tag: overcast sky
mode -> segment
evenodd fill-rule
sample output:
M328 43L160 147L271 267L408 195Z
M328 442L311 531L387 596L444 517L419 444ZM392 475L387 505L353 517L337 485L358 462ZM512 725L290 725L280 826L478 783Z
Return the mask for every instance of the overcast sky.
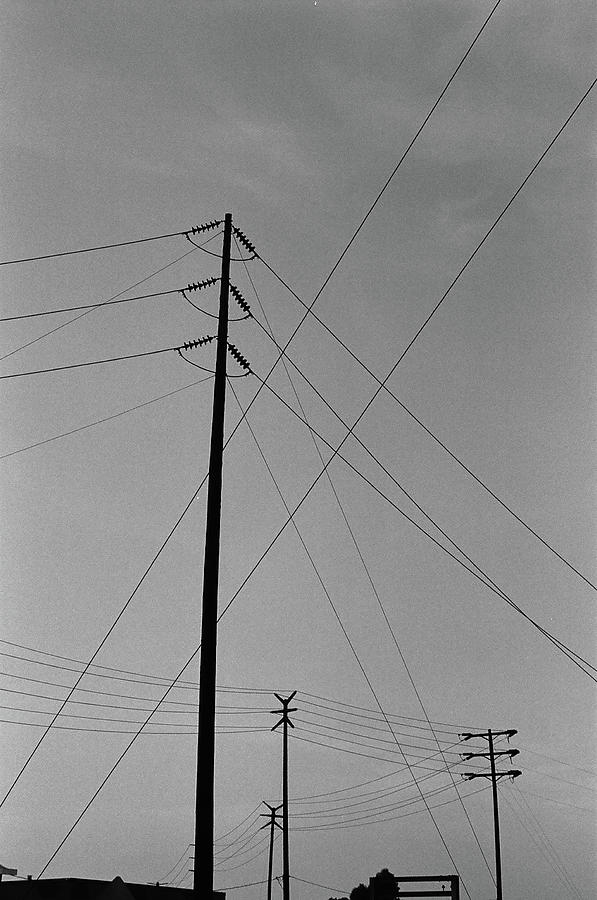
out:
M378 395L340 452L374 487L337 457L301 506L294 527L287 527L237 595L220 624L218 681L222 688L217 745L217 803L218 888L263 881L268 863L258 804L281 800L281 741L271 733L274 690L297 690L290 789L292 810L292 897L315 900L345 893L383 867L403 875L459 872L470 900L494 898L491 794L486 780L461 781L459 731L515 728L519 780L500 782L505 897L588 898L595 893L595 683L535 627L401 515L396 506L464 562L421 509L532 619L595 665L595 590L573 568L595 584L594 187L590 94L387 382L393 394L465 465L574 568L565 564L483 489L387 392ZM311 302L494 5L486 0L2 0L2 261L183 231L229 212L263 257L306 303ZM2 381L2 774L3 797L83 664L92 657L207 471L212 382L173 353ZM287 354L343 421L352 427L372 397L383 380L594 79L593 4L560 0L503 0L313 309L334 335L307 318ZM135 728L199 644L205 496L201 490L97 657L94 669L36 753L1 810L1 863L37 877L129 741ZM139 737L44 875L165 882L189 886L195 774L196 658L145 736ZM264 388L225 453L220 607L232 599L313 481L331 453L272 393ZM219 262L178 237L98 252L1 267L4 317L176 289L219 273ZM2 323L2 375L168 348L215 331L215 322L174 293L79 314L68 313ZM233 264L231 278L280 344L289 339L305 310L260 261ZM268 384L335 448L348 431L296 371L277 366ZM251 319L231 325L231 336L257 375L230 382L244 409L278 356L263 330ZM241 414L230 390L225 431L230 435ZM191 297L214 314L217 288ZM211 370L213 344L188 357ZM262 898L263 884L229 895Z

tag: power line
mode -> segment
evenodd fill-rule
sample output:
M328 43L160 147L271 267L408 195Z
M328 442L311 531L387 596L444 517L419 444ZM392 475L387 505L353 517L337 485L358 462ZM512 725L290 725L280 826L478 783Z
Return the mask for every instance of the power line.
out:
M136 720L90 715L77 712L73 713L62 712L62 718L86 719L101 722L117 722L125 724L141 724ZM17 707L1 703L0 709L29 713L39 715L52 716L52 710L32 709L28 707ZM245 711L232 710L231 715L253 715L259 713L269 714L269 710L265 709L253 710L249 708ZM186 716L192 716L195 710L173 710L163 711L163 715L173 715L178 714ZM155 724L164 725L179 725L183 727L195 727L195 722L188 724L179 720L175 722L161 722ZM121 706L117 708L130 712L144 712L151 711L146 708ZM244 728L246 725L234 725L226 727L237 728ZM307 722L307 724L319 724L316 722ZM430 749L420 745L420 749ZM266 731L268 726L263 726ZM367 735L359 735L364 737Z
M146 357L174 351L179 352L183 349L190 349L186 344L183 345L142 352L97 360L88 361L43 369L0 375L0 380L49 373L77 368L97 365L128 360L141 357ZM202 338L197 342L193 341L188 343L193 345L197 345L213 340L213 335L206 338ZM211 370L204 369L212 374ZM204 368L199 365L198 368Z
M184 859L188 859L190 849L193 845L189 843L181 856L171 869L161 878L159 879L160 883L165 883L170 876L177 868Z
M133 712L143 712L150 711L145 707L133 706L120 704L100 703L87 700L75 700L71 698L68 704L89 707L93 707L101 709L110 709L125 710ZM249 713L259 713L268 714L269 710L253 707L244 707L232 708L219 706L215 708L219 716L226 715L245 715ZM62 698L36 693L7 688L0 688L0 691L38 699L43 699L58 703L61 702ZM169 705L174 704L188 708L182 709L168 709L167 712L171 714L190 715L196 712L199 704L179 701L166 701ZM141 700L151 702L156 699L149 697L142 698L125 695L113 695L109 695L137 701ZM78 687L77 692L86 690ZM88 691L93 694L104 692Z
M0 460L7 458L26 451L72 435L128 414L162 400L173 396L181 392L210 380L212 376L210 375L179 388L173 390L111 415L102 418L62 433L33 443L9 452L0 456Z
M294 818L323 817L330 817L337 814L346 815L342 810L358 807L363 807L367 804L375 803L380 800L384 800L404 790L412 789L412 782L401 784L392 790L385 792L376 791L375 796L371 796L366 799L344 804L326 809L309 810L292 814ZM418 779L422 782L440 775L444 775L449 774L444 767L434 774L430 774ZM438 788L434 788L428 795L436 792ZM447 785L442 789L448 789L452 785ZM408 798L407 802L411 802L413 798ZM415 797L414 799L417 803L419 798ZM393 801L388 805L394 805ZM354 799L350 797L346 799ZM377 809L382 807L374 807Z
M384 384L399 365L446 298L452 289L501 220L518 195L522 190L558 138L577 111L597 82L596 78L591 84L558 131L523 180L517 189L466 261L448 287L401 354L388 376L384 380Z
M573 893L581 900L582 900L580 893L576 888L556 848L552 843L546 833L540 821L534 813L523 792L515 785L511 795L512 800L521 804L521 808L525 807L531 820L536 824L541 839L548 849L563 873L568 884L572 889Z
M250 817L250 823L235 837L226 844L220 847L216 847L214 851L215 854L219 854L224 852L233 846L253 828L260 820L259 814L254 811L252 815L247 817L233 829L232 829L230 833L236 830ZM220 837L221 838L214 839L214 845L216 845L224 839Z
M219 888L218 890L223 892L227 892L232 890L265 884L267 883L267 879L263 880L239 885L228 886L224 888ZM275 877L281 877L280 875Z
M327 792L327 799L292 801L293 809L296 805L299 809L302 805L317 806L326 805L329 809L342 808L331 804L342 804L347 800L351 800L362 797L368 797L369 800L358 801L362 803L371 802L391 796L405 790L412 788L412 782L399 782L395 787L391 783L385 787L378 787L370 791L352 794L341 797L330 797L339 791ZM440 768L418 779L421 783L435 777L446 774L448 767ZM375 782L402 774L404 771L404 767L395 771L363 783L364 784ZM360 785L354 785L341 790L345 791L352 790Z
M295 715L296 722L301 722L310 725L315 725L321 729L338 733L339 734L348 734L354 737L360 737L364 738L368 737L370 741L385 743L395 744L395 741L375 736L370 736L365 733L357 732L329 725L324 725L316 719L315 721L301 717L300 715ZM419 744L410 744L405 742L401 742L401 746L428 751L432 748ZM448 749L441 750L438 746L438 752L455 752ZM451 747L456 746L461 742L456 742L449 745ZM380 728L378 730L383 731L386 735L388 731ZM333 739L344 740L343 738L336 738L332 735ZM398 731L398 733L403 735L404 733ZM405 736L412 737L410 734ZM434 740L430 738L427 740Z
M527 748L523 747L519 744L520 749L527 753L538 756L556 763L576 769L579 771L586 773L594 777L597 777L597 773L594 771L574 765L570 763ZM516 789L520 792L519 788Z
M513 798L509 797L504 793L502 796L506 803L516 814L523 829L532 842L537 848L552 869L563 885L573 895L581 900L580 895L571 881L565 868L553 850L549 842L544 840L540 832L536 827L536 823L532 823L535 827L535 834L525 823L523 816L524 811L520 803L513 802Z
M376 731L381 731L386 732L387 730L379 726L365 724L361 722L332 715L321 713L317 711L313 712L306 710L307 714L318 716L331 720L341 722L346 724L350 724L354 727L365 728ZM453 736L457 732L441 729L436 729L430 722L426 729L422 726L408 726L401 722L401 727L408 727L431 731L433 735L441 733ZM377 716L363 716L363 718L380 722L385 720ZM426 737L423 735L415 735L421 739L433 741L436 737ZM389 714L389 718L395 723L396 716ZM306 701L302 701L303 705L311 705ZM325 708L320 704L320 708ZM408 736L413 737L413 735Z
M364 707L338 700L327 698L320 695L306 692L301 690L300 695L320 700L340 706L358 710L364 712L377 712L369 707ZM417 722L424 722L428 720L416 717L393 714L390 717L411 720ZM453 728L457 731L462 730L461 726L458 726L453 723L439 722L434 722L434 725L442 725ZM320 704L312 703L308 705L318 706ZM349 713L352 715L358 715L358 713ZM470 730L476 730L471 725ZM308 701L302 701L304 704Z
M316 697L321 700L326 700L328 704L334 704L337 706L345 707L347 709L339 709L323 704L301 699L302 705L312 706L324 709L331 709L336 712L341 712L359 718L372 719L376 721L385 721L373 709L357 706L341 701L331 700L303 691L299 691L300 697ZM434 722L433 727L436 732L441 732L451 734L459 733L462 728L451 723L439 722ZM398 719L416 722L426 722L427 720L422 718L418 718L396 714L390 714L390 718L394 720ZM438 725L451 726L449 731L444 730L436 727ZM417 730L418 729L426 726L412 725L406 726ZM350 712L350 709L356 709L364 711L356 713ZM373 717L364 713L374 713Z
M335 735L321 735L320 730L327 727L319 724L319 731L301 726L296 729L297 733L304 733L311 734L326 738L328 742L333 740L339 743L343 743L362 747L384 753L395 754L399 752L405 762L406 767L421 768L426 768L415 762L408 763L405 758L406 754L402 749L396 750L389 747L379 747L372 743L366 743L349 738L339 737ZM423 756L409 752L409 756L416 760L428 761L437 759L441 754L441 748L427 756ZM329 749L334 750L346 751L346 748L332 746L330 742L322 745ZM400 732L390 732L396 736L392 742L386 740L374 739L380 742L395 744L398 740L396 735ZM457 760L452 763L445 763L446 768L457 764ZM400 742L400 746L411 747L412 745ZM421 748L428 751L432 748ZM432 769L434 772L443 770ZM361 735L361 737L366 737L366 735ZM391 760L384 760L390 762Z
M154 679L148 683L160 686L165 686L154 680L158 679L162 682L170 683L171 679L169 677L106 666L95 663L91 666L95 669L100 669L110 672L116 672L127 675L135 675L141 678L148 679ZM0 638L0 643L6 644L10 646L69 662L77 663L79 665L85 667L85 661L63 655L52 653L32 647L13 642ZM218 685L217 690L223 692L228 692L262 694L261 693L270 695L274 692L274 688L260 688L260 689L222 685ZM197 690L197 685L195 681L177 681L178 688L182 686ZM26 661L31 661L43 666L56 667L50 664L35 660L30 660L23 658ZM458 729L464 726L453 726ZM132 679L116 679L129 681ZM142 684L144 682L134 682ZM80 671L78 670L69 670L70 671ZM1 655L7 655L3 653Z
M296 731L291 734L292 739L312 744L323 747L328 750L334 750L348 754L370 759L376 760L394 765L396 764L395 758L391 759L385 757L346 748L347 747L333 747L328 743L324 743L311 738L307 738L297 734ZM427 768L413 762L412 766L421 769ZM430 769L430 771L437 773L444 770ZM436 753L429 759L437 757L438 753ZM308 730L304 729L298 729L302 732ZM420 777L419 782L425 779Z
M121 298L108 301L102 301L92 304L86 304L70 307L39 311L40 312L16 315L0 318L0 322L8 322L52 315L83 310L91 310L99 308L104 308L108 306L114 306L118 304L131 302L180 293L179 289L174 289L127 298Z
M375 806L367 810L359 810L356 815L352 812L343 813L342 809L348 809L352 806L356 806L361 804L354 804L328 811L309 812L309 811L292 815L293 819L302 818L313 819L315 824L321 824L320 819L332 819L337 815L342 816L335 822L360 821L371 818L379 813L385 813L420 803L422 798L417 796L404 798L398 802L392 802ZM425 798L433 797L452 789L451 783L432 788L424 794Z
M257 819L256 815L261 807L261 804L258 804L250 813L235 826L230 830L219 835L214 838L214 844L222 840L231 834L253 816Z
M59 725L53 724L53 729L60 731L85 732L99 734L131 734L136 735L140 731L133 730L109 728L93 728L82 726L75 726ZM219 734L236 734L266 732L269 733L270 729L266 725L262 728L234 728L218 726L215 731ZM189 731L152 731L142 730L143 736L192 736L197 734L197 725L194 729ZM45 728L46 724L30 722L0 719L3 724L15 725L19 726ZM156 723L156 728L160 724ZM192 729L193 726L187 726Z
M263 854L267 849L269 841L268 837L266 836L262 840L263 848L243 862L235 865L223 868L218 865L215 866L215 873L228 872L243 867ZM252 849L255 849L260 845L258 844Z
M314 882L301 878L296 876L290 875L290 878L300 882L319 887L326 890L331 890L340 893L347 894L350 892L343 889L336 888Z
M255 849L262 842L261 827L259 826L246 838L246 832L254 829L259 820L257 818L253 824L246 830L245 834L234 839L230 844L223 848L217 849L213 852L217 865L221 865L229 861L237 856L241 856L245 853L250 852ZM249 845L257 839L257 844ZM226 852L231 850L233 852Z
M208 228L218 227L221 223L220 221L215 221L206 226L196 226L188 230L163 234L142 238L106 244L93 246L74 250L70 250L24 258L13 259L0 262L0 266L11 265L20 263L36 261L98 251L165 239L173 237L186 236L192 233L197 233Z
M140 686L148 686L165 687L164 682L148 681L139 681L132 679L100 674L84 670L68 670L81 674L136 684ZM59 683L51 681L29 677L7 672L0 672L0 674L12 678L37 684L57 687L63 689L70 690L73 685ZM152 697L141 697L113 692L108 692L96 689L89 689L77 687L77 690L86 693L144 701L152 701ZM227 693L231 692L238 693L260 694L272 692L263 690L256 691L248 690L244 692L239 689L232 689L221 687L216 690ZM189 685L183 681L175 685L176 690L197 691L197 685ZM167 701L171 703L180 705L180 701ZM189 705L185 703L181 705Z
M546 801L555 803L560 805L564 805L570 808L589 813L594 815L595 809L594 805L592 808L578 806L577 804L572 804L565 801L543 795L536 794L535 792L526 791L522 792L526 796L531 796Z
M347 787L308 796L294 798L290 798L290 803L298 803L319 802L318 798L325 797L342 793L364 786L386 780L395 776L401 773L404 769L398 769L365 781L350 785ZM334 801L320 801L323 802L336 802ZM375 790L387 790L379 788ZM341 800L345 798L337 798Z
M399 815L376 819L370 822L345 822L322 824L299 826L294 826L292 831L306 831L337 830L346 828L363 827L369 827L387 822L396 820L414 815L419 815L425 811L421 809L419 810L413 810ZM434 805L431 808L436 809L452 803L457 802L457 798L453 798ZM488 784L467 793L467 798L482 791L489 790Z
M416 132L373 202L364 216L337 260L314 299L310 308L313 306L327 285L378 203L401 166L404 160L415 143L466 60L500 4L501 0L497 0L461 59L449 78L444 87L423 120Z
M186 301L197 310L217 320L217 315L211 313L194 304L186 294L189 289L193 289L193 285L188 285L181 289L172 289L148 294L125 298L115 298L111 300L88 304L39 311L32 313L14 315L0 318L0 323L16 321L83 310L92 310L100 308L112 307L118 304L127 303L166 296L172 294L182 294ZM247 316L237 318L230 318L231 322L243 321ZM194 245L196 249L205 249L200 245ZM218 279L211 279L212 283Z

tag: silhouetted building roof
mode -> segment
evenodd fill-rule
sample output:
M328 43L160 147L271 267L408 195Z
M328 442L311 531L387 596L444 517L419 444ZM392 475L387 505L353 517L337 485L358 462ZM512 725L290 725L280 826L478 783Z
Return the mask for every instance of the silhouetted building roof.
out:
M126 883L118 876L112 881L72 878L29 880L0 882L0 898L7 900L189 900L193 892L189 889L149 884ZM224 892L213 892L213 900L225 900L226 896Z

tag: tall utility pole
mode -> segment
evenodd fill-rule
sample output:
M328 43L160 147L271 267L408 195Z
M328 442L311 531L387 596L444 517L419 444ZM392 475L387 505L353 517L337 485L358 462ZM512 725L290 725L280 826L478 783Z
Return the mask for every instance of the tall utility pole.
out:
M282 710L273 710L272 714L280 714L282 717L271 730L275 730L281 725L283 725L283 848L283 900L290 900L289 850L288 793L288 726L295 728L289 717L289 713L296 711L296 708L289 708L289 704L296 694L294 690L286 700L279 695L275 695L282 705Z
M271 900L272 892L273 866L274 831L276 827L281 828L277 820L277 813L281 805L275 807L263 801L270 811L269 815L265 813L260 816L268 816L271 821L262 826L262 830L269 827L270 831L269 852L268 869L267 892L267 900Z
M494 751L493 737L506 736L508 740L518 732L513 729L497 732L488 729L486 733L473 734L466 733L459 735L464 741L473 738L481 738L488 741L488 752L471 753L461 754L464 760L468 760L475 757L489 758L490 764L490 773L472 772L462 773L464 778L470 779L479 778L486 778L492 782L494 829L496 872L496 882L497 900L503 900L500 835L498 801L497 783L500 778L507 777L515 778L523 773L519 770L510 770L506 772L497 772L495 766L495 757L507 756L512 757L519 754L519 749L512 749L501 751Z
M199 695L199 724L196 789L195 854L193 891L202 900L212 900L213 882L215 723L218 588L222 474L226 373L230 255L232 227L232 215L226 214L224 227L214 390L208 487L202 604L201 645Z

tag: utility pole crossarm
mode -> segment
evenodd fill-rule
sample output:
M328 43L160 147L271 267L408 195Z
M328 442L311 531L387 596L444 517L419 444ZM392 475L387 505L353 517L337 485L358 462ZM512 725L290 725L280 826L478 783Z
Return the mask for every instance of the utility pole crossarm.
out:
M468 760L474 757L482 757L488 759L490 758L490 754L488 750L487 752L467 753L460 754L463 759ZM517 749L508 749L510 750L498 751L494 751L494 757L504 756L508 756L511 758L516 755L518 755L520 751Z
M278 810L282 808L282 804L274 807L269 804L265 801L263 801L264 805L267 806L270 811L269 813L264 813L260 814L260 817L266 817L269 821L264 824L260 829L261 831L271 826L272 824L281 829L282 827L277 820Z
M502 731L497 731L481 733L460 733L459 736L462 740L466 741L472 738L482 738L488 740L490 732L493 737L505 736L509 739L518 733L516 729L509 729Z
M462 777L469 779L480 778L486 778L491 781L494 776L498 779L504 777L509 777L514 778L523 774L520 770L510 770L506 772L495 772L494 774L482 772L474 773L476 772L469 772L461 773Z

